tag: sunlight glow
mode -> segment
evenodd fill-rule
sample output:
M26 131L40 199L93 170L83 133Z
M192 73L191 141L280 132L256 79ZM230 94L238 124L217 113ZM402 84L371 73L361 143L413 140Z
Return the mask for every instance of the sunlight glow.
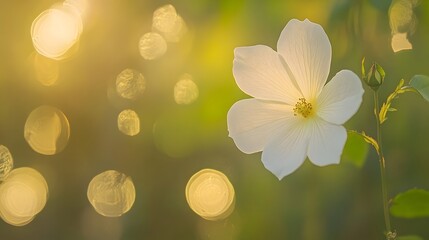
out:
M55 85L59 77L59 65L58 61L56 61L39 54L40 53L35 53L33 56L33 61L34 71L36 78L42 85L46 86L50 86Z
M192 76L188 74L184 74L180 79L175 85L174 90L174 98L176 103L179 104L189 104L193 102L198 98L199 94L198 86L193 82L192 77Z
M178 42L187 31L186 25L182 17L177 14L176 10L173 5L168 4L161 7L155 10L153 14L153 19L152 26L153 30L162 33L167 41L172 42Z
M159 34L154 32L150 32L145 34L140 38L139 45L139 50L142 57L147 60L152 60L157 59L161 57L166 53L167 49L167 44L163 37Z
M37 171L31 168L23 167L25 168L19 168L12 170L5 180L0 186L0 217L6 222L15 226L22 226L27 224L32 221L37 214L44 208L48 197L48 186L43 176Z
M135 100L142 95L145 90L146 86L146 83L144 78L142 74L136 70L128 68L119 73L116 79L116 91L118 95L126 99L133 100Z
M70 6L74 8L78 11L82 18L83 18L89 7L89 5L88 0L65 0L63 4L67 6Z
M203 218L209 220L222 220L229 216L234 211L235 194L233 186L225 175L217 170L209 169L203 169L192 176L186 186L185 192L187 201L191 209L197 214Z
M118 127L118 128L122 133L129 136L133 136L137 135L140 131L140 120L138 114L134 111L130 109L126 109L119 113L117 121Z
M48 155L53 155L63 150L68 142L70 134L70 126L67 117L59 109L49 106L40 106L31 112L26 121L24 128L24 137L33 150L41 154Z
M13 158L8 148L2 145L0 145L0 181L2 181L6 178L9 173L13 168Z
M102 215L108 217L118 217L129 211L134 203L135 199L135 189L131 178L122 173L112 170L108 170L94 177L89 184L87 192L87 196L89 201L97 212Z
M73 6L65 4L59 4L41 13L33 22L31 28L31 34L34 46L37 52L51 59L60 60L65 58L69 55L65 54L78 42L83 27L81 17Z

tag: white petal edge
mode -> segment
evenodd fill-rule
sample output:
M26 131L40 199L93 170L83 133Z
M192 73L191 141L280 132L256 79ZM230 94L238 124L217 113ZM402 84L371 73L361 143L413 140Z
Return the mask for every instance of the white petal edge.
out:
M307 100L312 101L318 96L326 82L329 73L332 53L330 42L325 32L321 26L312 22L307 19L300 21L296 19L290 20L282 31L277 44L278 53L284 58L286 68L290 76L295 80L304 96Z
M302 165L306 158L310 135L309 129L307 128L306 123L296 122L288 129L277 133L275 138L267 144L262 153L262 161L265 167L275 175L279 180L292 173Z
M364 91L361 81L356 74L349 70L340 70L323 89L317 100L317 115L329 122L342 125L355 114L359 108L361 104Z
M282 63L281 56L271 48L263 45L255 45L257 46L243 47L239 47L234 50L233 74L237 84L242 91L251 96L259 99L285 102L291 105L296 103L297 99L301 97L300 93L292 83Z
M331 124L319 118L315 118L313 122L312 127L312 131L307 154L310 161L314 164L318 166L324 166L332 164L338 164L340 161L341 155L347 138L347 134L346 130L343 126Z
M248 154L262 151L264 147L270 139L274 137L278 132L288 128L296 119L293 115L292 107L281 103L264 101L255 99L245 99L237 102L228 110L227 120L229 135L234 141L237 147L243 152Z

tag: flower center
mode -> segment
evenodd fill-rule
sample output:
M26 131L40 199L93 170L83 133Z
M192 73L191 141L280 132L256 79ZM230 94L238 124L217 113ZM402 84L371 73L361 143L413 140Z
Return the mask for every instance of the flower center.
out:
M307 102L305 98L299 98L297 103L295 104L295 108L293 108L294 114L294 116L297 116L299 114L306 118L312 114L312 104L308 102Z

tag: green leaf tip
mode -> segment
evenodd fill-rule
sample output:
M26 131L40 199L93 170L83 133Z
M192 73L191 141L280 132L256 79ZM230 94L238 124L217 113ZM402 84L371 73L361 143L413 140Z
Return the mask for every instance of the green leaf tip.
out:
M416 75L411 78L410 85L412 87L427 101L429 101L429 77L424 75Z
M401 218L414 218L429 217L429 191L421 189L412 189L405 192L399 194L393 199L392 204L390 208L390 212L393 216Z

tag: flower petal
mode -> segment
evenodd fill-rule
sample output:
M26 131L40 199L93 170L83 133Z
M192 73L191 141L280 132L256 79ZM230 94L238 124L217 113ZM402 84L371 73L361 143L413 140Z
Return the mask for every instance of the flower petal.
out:
M323 166L331 164L338 164L347 138L347 132L343 126L331 124L327 122L320 118L316 118L313 122L312 127L312 131L308 149L308 156L311 162L319 166Z
M281 101L293 105L301 95L291 81L281 61L280 55L269 47L262 45L256 45L258 46L242 47L236 48L234 52L233 73L237 84L241 90L253 97L264 100Z
M252 153L261 151L268 141L279 131L288 127L291 124L289 120L294 119L292 107L285 104L281 104L276 102L271 102L254 99L245 99L237 102L232 106L228 113L227 119L229 135L234 141L238 148L245 153Z
M357 111L359 109L364 91L362 84L358 76L350 70L342 70L335 75L330 82L328 82L317 99L317 115L329 122L341 125L354 115Z
M283 131L279 131L276 135L265 147L262 154L262 162L266 168L279 178L279 180L295 171L304 161L306 157L310 135L310 132L306 125L300 122L296 121L290 125L288 129Z
M300 21L296 19L292 19L287 24L283 30L277 43L278 53L280 53L284 59L287 71L292 78L296 81L303 95L307 100L311 101L316 98L321 91L327 79L329 73L331 60L331 45L327 36L323 29L320 25L313 23L307 19Z

